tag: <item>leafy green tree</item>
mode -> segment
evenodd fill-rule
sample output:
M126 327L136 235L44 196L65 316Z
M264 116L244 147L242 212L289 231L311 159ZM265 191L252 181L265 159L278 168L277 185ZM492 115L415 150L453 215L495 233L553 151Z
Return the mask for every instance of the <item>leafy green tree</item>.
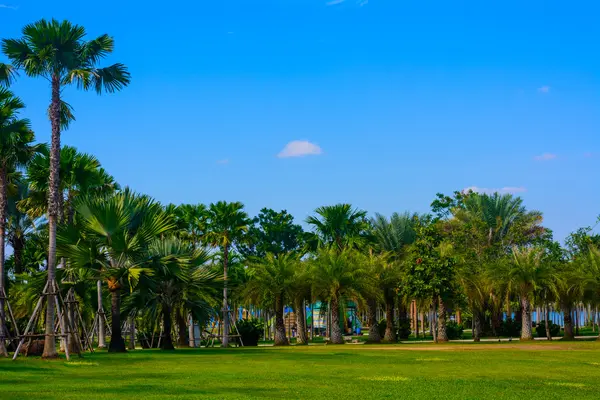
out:
M228 293L228 268L230 252L233 246L243 240L248 229L250 222L247 213L243 211L244 205L239 202L233 202L229 203L221 201L209 205L208 214L208 229L205 235L206 242L212 246L220 249L222 253L222 259L224 283L223 296L223 327L225 334L223 338L223 347L228 347L229 343L228 333L230 328L229 314L225 310L229 310Z
M303 230L301 226L294 223L294 217L285 210L278 212L268 208L263 208L260 212L258 216L254 218L249 228L247 235L248 241L240 247L240 252L247 257L264 257L268 252L276 255L300 250L302 243Z
M147 262L150 256L149 248L153 242L174 228L174 224L171 219L156 202L146 196L140 196L126 189L125 191L111 196L88 198L81 199L76 207L78 226L64 226L59 233L58 255L67 258L69 267L75 269L89 269L97 273L94 279L101 279L107 283L111 296L111 341L109 347L109 352L122 352L126 351L121 331L121 292L127 287L133 289L143 273L148 271Z
M363 246L368 240L369 236L368 232L370 227L367 218L367 212L362 210L355 209L349 204L336 204L338 205L318 207L315 211L316 215L311 216L306 219L306 223L312 227L313 233L308 235L308 244L314 249L323 246L331 246L335 247L340 251L346 248L355 248Z
M51 140L48 209L47 215L49 231L48 279L53 282L56 277L56 234L59 212L60 131L64 121L65 105L61 98L62 89L74 83L80 90L94 90L99 94L105 91L110 93L118 91L130 83L130 74L122 63L98 69L97 64L114 50L114 40L105 34L89 41L85 41L86 32L84 28L66 21L48 20L43 19L27 25L22 30L22 39L2 39L2 49L15 68L23 70L27 76L44 78L51 82L51 103L49 112L52 131ZM58 356L54 343L53 335L55 310L54 301L48 301L46 311L46 337L43 358L54 358Z
M298 267L299 260L297 255L293 253L282 253L277 256L272 253L267 253L263 258L256 258L254 262L250 263L248 274L250 278L243 289L243 297L256 304L260 304L273 311L275 315L275 346L281 346L289 344L286 334L284 322L284 308L286 304L292 297L291 293L293 288L295 274Z
M312 279L312 291L315 297L328 303L331 310L331 343L343 345L344 341L340 324L340 310L345 307L345 302L349 300L361 302L374 292L374 284L366 266L355 250L349 249L338 250L337 246L319 248L311 262L310 275Z
M171 204L167 207L167 211L173 215L177 226L177 235L183 240L190 242L197 248L203 247L202 241L208 230L208 221L209 215L207 207L203 204L191 205L193 204L184 204L177 206Z

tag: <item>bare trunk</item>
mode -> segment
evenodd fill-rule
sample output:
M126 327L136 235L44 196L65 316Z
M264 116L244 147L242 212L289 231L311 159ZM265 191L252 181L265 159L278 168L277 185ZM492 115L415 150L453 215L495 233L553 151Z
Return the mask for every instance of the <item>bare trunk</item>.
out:
M439 302L438 314L437 335L438 342L448 342L448 338L446 329L446 325L447 313L446 306L442 298L440 297L438 302Z
M230 324L229 319L228 296L228 250L229 252L228 246L224 246L224 251L223 263L224 271L224 278L223 301L223 334L222 347L229 347L229 337L230 331L229 326Z
M4 327L6 323L5 306L5 302L2 296L7 292L5 286L5 278L6 274L5 269L5 241L7 213L7 175L5 166L0 166L0 357L9 357L5 345L5 337L8 332L5 332Z
M135 350L135 338L136 340L135 333L135 317L130 315L129 319L130 323L129 324L129 335L130 333L128 348L130 350Z
M163 350L174 350L173 342L172 337L172 319L171 315L172 309L167 305L162 305L163 321L163 335L160 348Z
M111 332L112 330L111 340L109 346L109 352L127 352L124 340L122 336L121 326L120 305L120 300L121 295L120 288L116 288L118 289L111 290L111 314L112 318L111 325Z
M299 345L308 345L308 340L306 324L306 316L305 309L304 300L296 298L295 301L295 308L297 331L297 339L296 343Z
M53 283L56 279L56 236L58 212L59 188L60 144L60 77L56 75L52 75L52 87L51 110L50 115L52 132L51 139L50 166L48 206L48 223L49 235L48 258L47 262L48 266L48 281ZM56 295L50 284L48 293L46 300L45 336L44 349L42 357L46 359L57 358L58 354L56 348L54 331Z
M381 337L379 331L379 325L377 319L377 301L373 299L368 301L368 314L369 330L368 343L381 343Z
M98 309L97 313L98 317L98 348L102 349L106 347L106 339L104 313L103 305L102 288L102 281L98 279L97 284L97 295Z
M70 331L68 339L68 348L70 354L80 353L81 351L79 344L79 338L77 337L77 333L74 328L77 326L76 319L75 321L77 303L72 302L65 305L65 316L67 316L67 323L63 326L66 326L67 330ZM76 299L73 297L73 301Z
M521 311L522 317L521 315L522 327L521 336L520 341L526 341L533 340L532 328L531 309L531 305L529 300L526 295L521 295Z
M549 309L548 304L545 304L545 319L544 317L545 323L545 327L547 340L550 341L552 340L552 335L550 329L549 313Z
M330 303L331 311L331 335L330 340L332 344L344 344L344 341L340 325L340 314L338 298L333 296Z
M572 312L570 305L563 305L562 310L564 314L564 340L574 340L575 337L573 327L573 322L571 314Z
M385 299L386 311L386 328L384 336L383 341L387 343L396 343L396 335L394 315L394 308L395 306L394 297L388 294Z
M21 237L16 237L12 242L13 251L14 259L14 270L15 274L20 274L24 272L23 259L23 253L25 245L25 240Z
M286 333L284 319L284 308L283 295L279 294L276 298L275 307L275 335L274 346L282 346L289 345L289 342L286 336Z
M185 319L183 315L182 316L183 310L179 310L181 311L177 313L178 336L178 347L182 348L183 347L189 347L189 345L187 335L187 324Z
M474 342L480 342L481 338L482 328L481 313L478 311L474 311L473 314L473 338Z
M188 328L188 333L189 347L196 347L195 339L194 324L191 314L189 315Z

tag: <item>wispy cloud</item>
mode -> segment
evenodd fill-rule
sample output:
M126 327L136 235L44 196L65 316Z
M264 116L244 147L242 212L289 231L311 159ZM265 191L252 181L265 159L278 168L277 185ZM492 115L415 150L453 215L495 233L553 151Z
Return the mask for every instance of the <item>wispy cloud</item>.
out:
M367 5L369 2L369 0L358 0L357 3L359 7L361 7Z
M538 92L540 93L544 93L545 94L549 93L551 89L550 86L545 85L538 88Z
M215 163L222 165L229 164L230 162L230 160L228 159L221 159L223 160L219 160Z
M345 0L332 0L326 3L327 6L332 6L341 4L345 2Z
M0 9L6 9L17 10L18 8L17 6L13 6L4 4L0 4Z
M476 186L473 186L463 189L464 194L470 191L477 193L490 194L496 193L503 194L511 194L522 193L527 191L525 187L509 187L511 186L500 188L483 188Z
M317 145L308 141L292 141L287 144L284 149L276 156L280 158L299 157L310 155L318 155L322 154L322 149Z
M544 153L540 155L534 157L534 160L539 161L548 161L553 160L557 158L557 155L552 153Z

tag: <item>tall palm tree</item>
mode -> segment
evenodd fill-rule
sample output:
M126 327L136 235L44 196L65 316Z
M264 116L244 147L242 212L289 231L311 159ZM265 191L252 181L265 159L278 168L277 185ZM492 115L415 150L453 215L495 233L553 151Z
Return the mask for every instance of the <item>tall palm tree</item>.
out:
M553 269L548 264L543 262L544 253L543 249L537 248L522 248L514 247L510 259L493 268L491 272L497 282L501 282L505 287L506 292L516 294L519 298L521 306L522 320L521 341L533 340L532 329L532 320L531 313L533 304L534 296L536 292L552 285L555 277Z
M340 308L344 307L346 301L351 300L362 302L365 298L373 293L373 282L364 263L354 250L350 249L339 250L335 247L318 249L315 257L311 261L312 290L316 298L328 302L331 310L331 343L336 344L344 344L340 322Z
M409 245L415 241L416 235L414 227L419 214L411 214L407 212L402 214L396 213L392 214L389 220L384 216L377 213L371 221L373 235L376 249L385 253L382 259L375 263L379 268L374 272L384 299L386 310L386 328L384 338L386 342L396 342L395 320L394 320L396 301L398 298L398 289L401 283L402 274L400 262L404 257Z
M121 291L127 287L132 288L136 285L142 274L148 271L149 247L157 239L171 230L175 226L169 216L163 211L161 206L146 196L139 196L127 189L123 192L110 196L81 199L75 207L79 224L63 226L59 233L58 255L66 258L70 268L90 269L96 273L95 279L101 279L105 281L111 294L111 340L109 347L109 352L122 352L126 351L121 331Z
M306 223L312 226L313 230L310 240L313 248L321 246L334 246L340 251L345 248L350 247L359 247L365 243L369 226L368 222L366 218L367 212L363 210L353 209L350 204L336 204L338 205L318 207L315 211L316 215L307 218Z
M294 280L297 267L299 261L296 255L292 253L281 254L277 256L272 253L267 253L265 257L254 261L250 264L248 273L249 277L248 281L244 286L242 296L256 304L261 304L275 313L275 346L281 346L289 344L286 334L284 319L284 308L286 304L291 298L291 292L294 284Z
M114 50L114 39L105 34L89 41L84 40L86 33L85 29L68 21L47 20L43 19L23 27L21 39L2 39L2 49L15 68L23 70L26 75L33 77L43 77L51 82L51 97L50 116L52 132L51 138L50 169L48 207L49 242L48 279L53 282L56 278L56 234L59 211L59 189L60 139L61 125L65 121L60 119L64 112L64 106L61 96L62 90L65 86L75 84L80 90L94 90L99 94L105 91L110 93L119 91L130 83L130 75L126 67L119 63L103 68L97 67L98 63ZM46 337L43 357L48 358L56 358L58 354L54 345L53 329L55 310L51 297L47 302L46 315Z
M244 205L239 202L233 202L229 203L222 201L210 204L208 212L208 229L205 235L205 241L214 247L219 248L222 252L224 286L223 291L223 333L224 331L222 346L227 348L229 344L228 336L230 327L228 297L228 267L231 249L233 245L242 240L251 222L246 212L243 211Z
M35 148L32 144L34 140L34 135L30 128L29 120L19 118L19 112L25 107L22 101L6 89L0 87L0 295L5 289L5 247L7 216L9 175L13 171L25 165L30 160ZM4 336L2 331L4 323L4 300L0 298L0 336ZM0 355L6 352L3 339L0 339Z

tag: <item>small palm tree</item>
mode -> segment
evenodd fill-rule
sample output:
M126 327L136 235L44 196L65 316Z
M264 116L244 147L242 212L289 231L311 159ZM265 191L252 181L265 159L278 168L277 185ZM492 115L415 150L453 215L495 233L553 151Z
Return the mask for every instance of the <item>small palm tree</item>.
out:
M346 249L339 251L336 247L319 249L312 261L310 273L312 282L312 290L315 297L328 303L331 310L331 343L336 344L344 344L340 322L340 309L344 307L347 300L362 302L365 297L373 293L373 282L364 263L354 250Z
M205 235L205 241L212 246L221 249L223 256L223 275L224 279L223 300L223 325L224 333L222 347L228 347L229 343L228 333L230 328L229 326L228 285L228 267L231 249L234 244L242 240L251 222L246 212L243 211L244 205L239 202L233 202L229 203L222 201L209 205L208 216L208 229Z
M48 206L47 216L49 229L48 279L53 282L56 278L56 233L58 221L59 207L60 132L64 123L65 105L61 98L62 89L66 86L74 84L81 90L94 90L99 94L105 91L110 93L118 91L130 83L130 74L122 63L98 69L97 63L114 51L114 39L105 34L89 41L84 40L86 33L85 29L68 21L42 20L26 25L22 31L23 36L19 39L2 39L2 50L11 61L13 66L24 71L26 75L33 77L43 77L51 82L51 102L49 114L52 128ZM46 318L46 338L43 357L54 358L58 356L54 343L53 331L55 318L54 301L47 301ZM10 74L2 72L2 76Z
M349 204L336 204L338 205L320 207L315 210L316 215L307 218L306 223L313 227L313 232L312 236L309 240L313 248L321 246L334 246L340 251L345 248L350 247L359 247L366 242L369 226L366 216L366 211L355 209Z
M505 285L507 293L513 293L519 296L522 313L522 322L521 341L533 340L531 310L535 292L551 285L554 279L553 270L548 264L543 262L544 250L540 248L519 248L515 247L509 260L492 269L492 274L497 282L501 282Z
M255 261L250 264L248 272L249 278L243 289L242 296L247 299L257 304L261 304L268 308L272 309L275 315L275 345L280 346L289 344L286 334L284 322L284 309L286 302L290 300L296 271L299 260L295 254L289 253L283 254L276 256L272 253L267 253L265 257Z

